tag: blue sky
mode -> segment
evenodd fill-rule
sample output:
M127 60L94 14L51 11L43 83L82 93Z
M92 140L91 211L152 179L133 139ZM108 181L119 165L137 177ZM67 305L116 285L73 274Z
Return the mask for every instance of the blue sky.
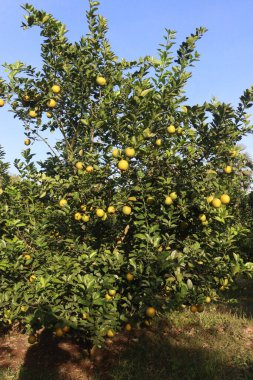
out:
M178 44L198 26L207 26L208 31L198 45L201 58L193 70L193 75L186 89L190 104L201 103L215 96L222 101L229 102L235 105L244 89L253 85L253 41L252 24L253 0L140 0L101 0L100 12L108 19L109 29L108 37L117 56L129 59L147 55L156 55L156 51L164 33L164 27L177 30L177 38ZM22 3L17 0L0 0L1 17L0 28L1 41L0 54L0 63L7 62L11 63L17 60L36 66L40 66L40 38L38 29L34 28L24 32L20 27L24 11L19 7ZM52 14L66 24L69 31L68 36L72 41L77 40L87 31L85 12L88 6L88 0L30 0L31 4ZM6 151L6 159L12 163L15 158L20 157L20 152L24 147L22 126L5 107L0 110L0 143ZM253 136L251 135L242 140L248 152L253 156ZM37 152L38 158L43 157L43 146L39 143L33 146L32 151Z

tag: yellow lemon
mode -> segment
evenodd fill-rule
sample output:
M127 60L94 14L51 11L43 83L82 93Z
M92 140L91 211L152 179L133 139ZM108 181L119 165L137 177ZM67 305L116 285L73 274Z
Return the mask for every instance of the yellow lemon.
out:
M111 338L115 336L115 332L111 329L110 328L107 332L107 337Z
M61 207L65 207L67 204L67 200L65 199L61 199L59 202L59 206Z
M212 206L216 208L219 208L221 205L221 200L217 198L214 198L211 203L212 203Z
M125 149L125 153L127 157L131 158L135 156L135 149L130 147L128 147Z
M132 329L132 327L130 323L127 323L125 326L125 331L130 332Z
M207 202L210 203L213 201L214 197L214 196L211 195L207 197Z
M81 170L83 169L83 165L82 162L77 162L75 165L76 169Z
M59 85L55 84L51 87L52 92L56 94L57 94L61 91L61 87Z
M205 214L201 214L200 216L199 214L199 219L201 222L205 222L206 220L206 215Z
M108 83L107 82L105 78L101 76L97 76L96 81L96 83L100 86L104 86Z
M169 196L166 196L165 200L165 204L167 205L171 205L173 203L173 199Z
M3 107L5 103L3 99L0 99L0 107Z
M74 214L74 218L77 222L78 221L82 219L82 217L81 213L77 212Z
M27 138L27 139L24 140L24 144L28 146L29 144L30 146L31 140Z
M222 194L220 198L220 200L222 204L226 204L230 203L230 199L229 195L226 194Z
M119 161L118 164L118 168L122 171L126 171L128 169L129 165L127 161L123 159Z
M103 209L97 209L96 211L96 215L100 218L102 218L105 214L105 213Z
M174 134L176 131L176 129L174 125L171 125L167 127L167 132L170 134Z
M53 99L49 99L47 103L47 106L50 108L54 108L56 106L57 102Z
M116 210L114 206L109 206L107 210L107 211L109 214L113 214L117 211Z
M162 145L162 140L161 139L157 139L155 142L155 145L159 147Z
M94 169L90 164L89 166L87 166L85 170L86 170L87 173L92 173Z
M113 148L112 155L115 159L116 158L119 156L120 152L120 150L116 148L114 150Z
M177 195L176 192L173 192L168 195L172 198L170 199L174 200L177 199Z
M37 112L34 110L30 110L29 113L28 113L31 118L34 118L38 116Z
M82 218L83 223L84 222L88 222L90 220L90 216L88 215L83 215Z
M232 167L231 166L227 166L224 168L224 172L228 174L230 174L232 171Z
M126 215L130 215L132 211L131 207L129 206L124 206L122 209L123 214Z

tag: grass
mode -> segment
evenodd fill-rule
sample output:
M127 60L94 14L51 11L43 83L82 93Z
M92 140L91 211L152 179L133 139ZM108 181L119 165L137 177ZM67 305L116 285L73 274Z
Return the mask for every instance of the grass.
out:
M116 336L113 344L108 346L107 350L98 353L93 359L94 369L90 377L83 371L78 373L71 372L71 368L65 375L59 375L59 367L51 368L43 367L43 358L40 358L41 367L32 369L21 365L16 371L6 368L0 369L0 380L82 380L86 379L95 380L147 380L151 378L156 380L198 380L202 379L213 380L249 380L253 378L253 292L252 283L243 283L243 289L229 295L229 303L209 304L203 313L193 314L187 310L172 313L165 319L157 321L150 329L137 330L129 334L129 341L126 336Z

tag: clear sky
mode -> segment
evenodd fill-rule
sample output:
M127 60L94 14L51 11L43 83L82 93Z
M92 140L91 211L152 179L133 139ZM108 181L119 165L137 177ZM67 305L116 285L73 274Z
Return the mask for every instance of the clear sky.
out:
M230 102L235 106L244 89L253 85L253 39L252 26L253 0L120 0L101 0L100 12L108 19L109 29L108 37L115 52L120 58L124 57L128 59L136 58L145 55L156 55L156 51L164 33L164 27L177 30L177 38L178 44L199 26L207 27L208 31L198 45L201 58L193 70L193 75L186 89L190 104L203 102L215 96L221 101ZM40 65L40 39L38 27L24 32L20 27L24 12L19 5L24 4L17 0L0 0L0 33L1 37L0 56L0 63L6 62L10 63L19 60L36 66ZM69 31L68 36L71 41L78 40L87 30L85 12L88 6L88 0L30 0L31 4L52 14L65 23ZM0 111L0 143L6 151L6 159L12 163L15 158L20 157L20 153L24 146L23 142L24 137L21 125L4 106ZM253 136L251 135L242 140L249 154L253 155ZM43 156L43 146L38 143L33 146L32 150L38 154L38 158ZM11 173L15 172L12 166ZM4 70L0 68L0 74Z

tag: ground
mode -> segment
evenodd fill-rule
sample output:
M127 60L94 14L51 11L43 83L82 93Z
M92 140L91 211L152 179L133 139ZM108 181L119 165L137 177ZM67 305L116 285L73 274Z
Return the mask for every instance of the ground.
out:
M67 337L59 339L55 338L47 332L42 332L38 343L30 346L27 341L27 336L15 330L0 337L0 380L124 380L149 380L150 378L162 380L196 380L200 379L229 380L253 379L253 286L252 282L242 283L241 289L235 294L229 293L229 303L222 302L209 304L203 313L193 314L186 308L170 314L166 319L158 320L149 328L116 335L113 341L109 341L106 348L102 350L95 349L90 357L85 349L74 343ZM237 303L235 297L239 297Z

